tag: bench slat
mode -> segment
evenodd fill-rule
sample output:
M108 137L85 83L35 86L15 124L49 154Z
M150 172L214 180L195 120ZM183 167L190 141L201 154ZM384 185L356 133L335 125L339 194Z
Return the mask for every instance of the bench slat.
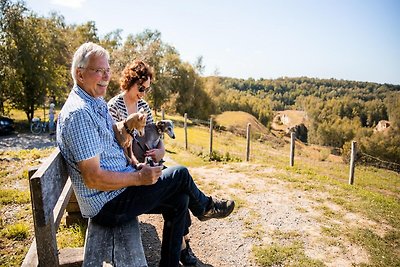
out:
M130 267L146 267L148 266L146 261L141 239L138 221L136 217L136 219L126 224L116 227L104 227L95 223L90 220L89 221L86 237L84 261L83 266L88 267L103 266L103 263L108 263L113 266Z
M35 229L35 234L37 253L39 261L39 265L44 266L59 266L58 250L56 240L56 232L66 205L71 194L71 183L67 184L64 191L64 187L68 179L68 175L64 161L59 150L56 149L29 179L32 199L32 206Z

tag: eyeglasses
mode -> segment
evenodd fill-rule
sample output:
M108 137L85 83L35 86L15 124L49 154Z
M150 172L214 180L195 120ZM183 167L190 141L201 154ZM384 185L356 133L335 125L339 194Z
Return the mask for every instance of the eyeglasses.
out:
M110 75L111 71L110 68L93 68L89 67L83 68L85 67L78 67L81 69L88 69L95 72L98 75L104 76L105 74Z
M150 86L146 88L142 85L140 85L138 91L142 93L149 93L152 89Z

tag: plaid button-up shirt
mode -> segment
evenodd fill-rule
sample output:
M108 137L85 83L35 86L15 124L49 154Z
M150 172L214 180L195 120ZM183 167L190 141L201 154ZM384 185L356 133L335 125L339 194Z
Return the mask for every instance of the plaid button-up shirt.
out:
M124 189L109 191L102 191L94 189L89 189L85 184L77 165L78 162L100 155L100 167L105 170L120 172L130 172L136 170L128 164L122 149L116 141L112 127L113 121L108 111L106 102L101 98L95 98L89 95L76 84L71 91L68 98L61 111L58 118L57 131L57 143L63 156L67 162L68 170L83 217L92 217L96 215L106 203L121 193Z

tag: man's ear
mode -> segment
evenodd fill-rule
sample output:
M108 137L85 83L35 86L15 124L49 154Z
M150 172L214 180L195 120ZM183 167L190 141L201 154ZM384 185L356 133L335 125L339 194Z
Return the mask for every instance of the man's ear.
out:
M82 73L78 67L76 70L76 75L78 80L82 82L83 82L83 77Z

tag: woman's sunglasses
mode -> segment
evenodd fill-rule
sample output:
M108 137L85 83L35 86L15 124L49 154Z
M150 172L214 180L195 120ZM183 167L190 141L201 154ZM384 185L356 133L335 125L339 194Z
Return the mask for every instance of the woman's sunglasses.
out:
M146 88L142 85L140 85L138 91L142 93L149 93L150 92L152 88L150 86Z

